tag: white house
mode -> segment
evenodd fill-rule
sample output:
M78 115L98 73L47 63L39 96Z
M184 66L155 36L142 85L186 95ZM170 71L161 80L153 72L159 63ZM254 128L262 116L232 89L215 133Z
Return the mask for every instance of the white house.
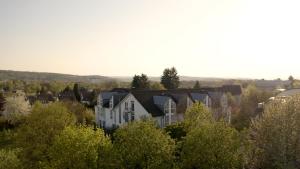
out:
M96 123L99 127L108 128L106 129L115 128L121 126L131 121L144 119L152 117L151 118L155 119L160 127L164 127L171 124L176 122L183 121L185 112L193 103L198 101L210 108L212 107L214 102L208 92L197 90L139 90L119 89L115 89L107 92L101 92L98 97L97 104L95 107L95 113ZM222 96L219 101L222 106Z
M107 92L102 92L98 97L98 103L95 107L96 119L97 124L102 127L107 128L113 128L135 120L139 120L143 118L151 117L151 116L131 93L127 93Z

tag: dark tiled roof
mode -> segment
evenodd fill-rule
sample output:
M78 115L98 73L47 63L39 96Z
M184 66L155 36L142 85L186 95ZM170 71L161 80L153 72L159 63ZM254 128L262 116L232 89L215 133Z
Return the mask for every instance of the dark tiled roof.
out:
M149 92L137 91L133 91L131 92L134 96L141 104L146 110L148 112L154 117L161 116L162 116L165 114L154 104L153 97L159 95L159 92Z
M74 92L71 90L66 90L61 92L60 92L58 96L59 100L62 101L75 101L76 99Z
M161 116L165 113L154 103L154 96L166 96L171 98L176 104L176 109L177 113L183 113L186 111L187 107L187 98L190 97L188 93L186 91L182 90L133 90L131 92L142 105L145 109L155 117L156 116Z
M241 95L242 93L242 89L240 85L223 85L222 87L224 92L226 93L230 93L235 96L236 95Z
M31 105L35 103L36 101L40 101L42 103L47 103L56 101L56 98L50 93L41 93L35 96L27 96L27 99Z
M176 104L176 109L177 113L184 113L188 107L187 102L187 98L189 98L193 101L195 102L196 101L192 98L191 93L195 93L209 95L207 96L212 97L212 100L215 105L219 105L221 97L224 92L222 87L218 87L216 88L212 88L190 89L184 89L162 90L136 90L126 89L120 88L114 89L110 92L124 93L127 94L131 92L134 96L149 113L154 117L160 116L164 115L164 113L159 107L159 106L154 103L154 97L157 96L166 96L171 98Z
M117 93L119 94L115 94L114 93L113 98L114 107L120 103L127 95L129 93Z
M52 94L48 93L45 93L37 95L37 100L44 102L54 102L55 100L54 96Z

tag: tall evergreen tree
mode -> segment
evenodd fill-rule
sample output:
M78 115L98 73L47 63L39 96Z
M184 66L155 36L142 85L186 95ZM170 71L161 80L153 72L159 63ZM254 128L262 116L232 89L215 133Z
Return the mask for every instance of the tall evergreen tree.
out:
M73 91L77 101L80 102L82 98L81 99L81 95L79 89L79 84L77 83L75 83L73 89Z
M161 84L167 89L175 89L179 87L179 82L180 84L179 77L177 71L175 67L171 67L173 68L167 68L165 69L161 78Z
M2 93L0 93L0 112L3 111L4 107L5 99Z
M200 85L199 81L197 80L193 88L196 89L200 89L201 86Z
M134 76L132 81L131 86L134 89L149 89L150 87L150 83L148 79L147 75L143 74L139 75L136 75Z

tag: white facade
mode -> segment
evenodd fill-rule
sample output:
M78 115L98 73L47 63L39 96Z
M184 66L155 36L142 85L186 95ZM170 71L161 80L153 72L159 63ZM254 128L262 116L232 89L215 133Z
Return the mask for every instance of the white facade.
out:
M151 117L151 116L143 107L132 94L129 93L128 95L115 106L112 105L114 105L113 100L113 95L110 99L110 106L107 108L102 106L102 99L100 94L98 98L98 103L95 107L95 116L97 125L106 128L112 128L120 126L134 120L142 120L140 119Z
M108 129L118 127L123 125L131 121L144 119L147 118L151 118L152 116L140 103L130 92L117 104L113 103L114 99L114 95L112 94L109 100L109 106L103 107L103 99L100 93L97 103L95 107L95 114L96 124L100 127ZM183 114L176 114L176 103L169 97L165 97L167 98L161 105L157 104L157 105L165 115L161 116L153 117L153 119L157 121L157 123L160 127L164 127L173 123L183 120ZM188 100L192 103L190 99Z
M184 113L186 109L193 105L194 101L188 96L183 96L185 100L178 101L177 99L175 103L174 97L167 95L153 95L151 99L153 102L151 106L157 107L153 110L149 109L149 105L143 105L148 107L147 111L145 108L132 93L104 92L99 95L97 100L97 104L95 107L95 116L96 124L100 127L108 129L115 128L136 120L138 121L142 119L153 118L157 122L158 126L163 127L174 123L179 122L184 120ZM228 116L229 116L229 122L231 113L228 108L227 102L227 98L225 94L223 94L220 99L220 107L214 110L218 112L220 111ZM199 101L203 102L210 109L213 102L208 94L204 97L202 94ZM153 117L151 113L156 114L161 114L161 116L157 116ZM148 108L150 111L157 111L159 112L147 112ZM118 101L115 104L114 101Z

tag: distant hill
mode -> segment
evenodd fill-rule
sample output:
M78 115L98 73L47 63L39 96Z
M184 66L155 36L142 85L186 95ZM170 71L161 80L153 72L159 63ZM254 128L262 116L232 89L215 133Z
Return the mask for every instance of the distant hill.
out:
M99 83L107 81L114 81L131 82L132 78L131 76L116 76L110 77L106 76L92 75L82 76L78 75L62 74L58 73L38 72L20 71L4 70L0 70L0 81L7 80L14 80L35 81L52 81L73 82L82 82L95 83ZM181 77L180 75L180 80L183 81L194 81L198 80L203 82L204 81L216 82L221 81L228 80L230 79L222 78L198 77L182 76ZM150 81L160 81L160 77L154 76L149 76Z
M109 77L95 75L87 76L72 75L66 74L52 73L36 72L18 71L4 70L0 70L0 81L7 80L15 80L34 81L46 81L44 82L51 81L70 82L79 82L96 83L100 83L102 82L115 80L117 80Z

